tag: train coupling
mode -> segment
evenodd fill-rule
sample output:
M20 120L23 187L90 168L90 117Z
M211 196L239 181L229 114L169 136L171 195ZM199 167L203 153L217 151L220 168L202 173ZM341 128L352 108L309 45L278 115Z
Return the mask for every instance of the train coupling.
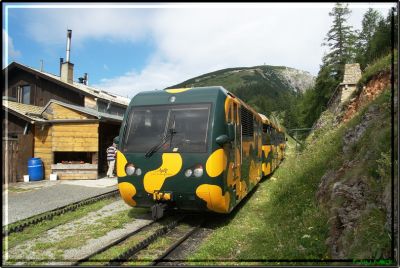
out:
M173 200L173 197L172 192L168 192L154 191L153 196L153 200L157 203L151 207L152 213L152 218L155 220L159 219L163 217L164 213L169 205Z
M153 220L157 220L163 217L165 211L168 206L166 203L157 203L151 207L152 213L152 218Z

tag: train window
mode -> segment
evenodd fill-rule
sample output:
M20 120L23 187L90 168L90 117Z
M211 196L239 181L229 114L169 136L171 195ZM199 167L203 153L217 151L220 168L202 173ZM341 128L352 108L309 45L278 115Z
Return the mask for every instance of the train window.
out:
M209 119L211 104L193 104L189 105L169 105L151 106L133 107L130 113L127 123L127 130L121 150L124 152L146 152L158 143L162 142L164 137L172 130L174 130L172 137L166 139L164 145L160 148L159 152L205 152L206 150Z
M270 130L270 126L266 124L263 124L263 136L262 134L263 145L270 145L271 143L271 137Z

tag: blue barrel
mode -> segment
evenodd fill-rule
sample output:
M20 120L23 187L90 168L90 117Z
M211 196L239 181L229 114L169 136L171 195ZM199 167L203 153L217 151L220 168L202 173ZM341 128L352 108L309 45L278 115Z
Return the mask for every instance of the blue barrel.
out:
M39 158L30 158L28 161L28 170L29 180L32 181L37 181L42 180L44 176L43 173L43 163L41 159Z

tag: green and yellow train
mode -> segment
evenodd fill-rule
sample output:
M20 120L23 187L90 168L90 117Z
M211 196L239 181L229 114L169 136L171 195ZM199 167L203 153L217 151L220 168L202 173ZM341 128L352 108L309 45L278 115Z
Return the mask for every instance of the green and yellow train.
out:
M165 207L194 211L211 211L219 213L229 213L252 189L261 179L274 171L284 157L286 136L282 130L269 121L267 117L254 111L251 107L221 86L209 87L186 88L144 92L137 94L132 100L125 114L118 139L118 148L116 164L119 191L124 201L131 206L152 207L154 218L161 217Z

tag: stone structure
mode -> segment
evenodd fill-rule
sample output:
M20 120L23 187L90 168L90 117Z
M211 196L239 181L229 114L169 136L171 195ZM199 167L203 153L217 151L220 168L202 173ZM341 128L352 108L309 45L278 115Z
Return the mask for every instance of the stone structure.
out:
M346 64L344 74L343 80L338 86L335 90L331 98L328 103L328 108L332 111L334 111L340 107L345 102L349 100L351 95L356 91L357 87L356 88L357 83L361 77L361 71L360 66L357 62L353 64Z
M346 64L345 67L344 77L343 81L340 85L341 89L341 103L346 102L344 101L348 100L351 95L356 89L356 85L359 80L361 77L361 72L360 65L357 63L353 64Z

